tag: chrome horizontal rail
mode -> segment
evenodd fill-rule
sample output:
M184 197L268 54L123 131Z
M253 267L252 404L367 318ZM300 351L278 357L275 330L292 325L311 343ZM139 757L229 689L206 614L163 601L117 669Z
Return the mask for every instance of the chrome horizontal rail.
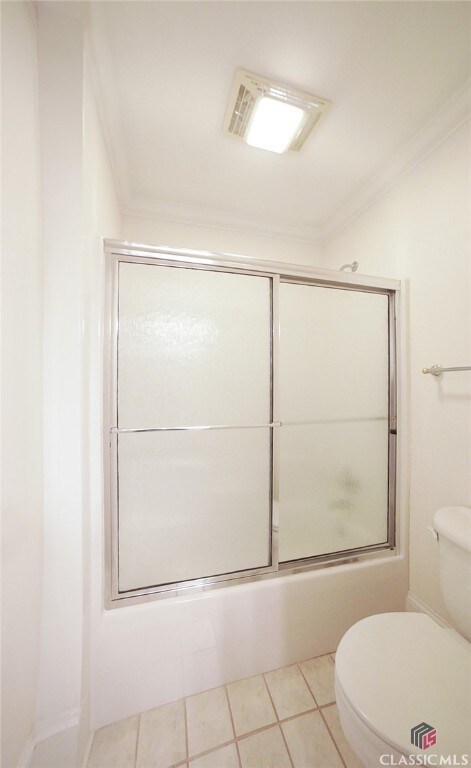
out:
M119 428L115 426L110 428L110 433L116 434L131 433L158 432L181 431L201 431L214 430L237 429L245 429L268 428L281 427L282 423L279 421L268 423L244 425L207 425L168 427L130 428Z
M298 421L283 421L283 426L308 426L319 425L340 424L363 423L377 422L384 421L388 422L388 415L383 416L359 417L330 418Z
M423 374L430 374L434 376L440 376L444 372L462 371L466 371L471 370L471 366L447 367L443 367L438 364L428 368L423 368L422 371Z

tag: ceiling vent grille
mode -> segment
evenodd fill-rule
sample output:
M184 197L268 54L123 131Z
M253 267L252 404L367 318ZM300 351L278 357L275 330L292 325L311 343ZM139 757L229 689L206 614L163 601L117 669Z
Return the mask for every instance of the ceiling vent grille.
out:
M330 107L330 102L320 97L273 82L265 78L242 69L236 69L228 105L226 111L223 126L224 133L240 139L244 140L247 133L254 108L258 100L264 96L300 107L305 111L305 117L296 135L293 139L288 149L294 151L299 151L314 128Z
M247 126L255 104L255 99L251 91L242 84L241 84L237 95L236 102L231 115L230 116L230 123L228 128L228 132L233 135L243 138L247 128Z

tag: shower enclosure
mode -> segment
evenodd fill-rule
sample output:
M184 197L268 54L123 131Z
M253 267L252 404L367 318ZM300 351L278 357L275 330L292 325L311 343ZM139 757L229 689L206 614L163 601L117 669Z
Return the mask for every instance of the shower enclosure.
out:
M109 335L106 351L105 438L108 606L179 593L184 590L282 573L368 556L394 548L396 403L395 384L395 323L398 282L226 256L107 242L107 319Z

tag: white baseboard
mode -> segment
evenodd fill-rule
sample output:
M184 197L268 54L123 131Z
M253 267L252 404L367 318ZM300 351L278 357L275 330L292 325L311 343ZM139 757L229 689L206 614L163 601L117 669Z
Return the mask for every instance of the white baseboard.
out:
M35 749L44 742L53 737L64 734L71 729L77 728L79 721L79 709L72 709L38 722L23 749L17 764L17 768L30 768ZM92 734L90 738L90 746L91 742ZM89 747L87 743L88 752L90 747Z
M424 613L429 616L440 625L449 629L453 629L450 624L434 611L430 607L409 591L406 598L406 611Z
M93 739L94 735L94 731L92 731L89 736L88 739L86 747L84 751L83 759L81 763L81 768L87 768L88 763L90 755Z
M31 763L31 768L45 768L76 768L77 762L78 726L76 726L59 732L37 743L35 746Z
M33 739L35 744L43 741L59 733L78 726L79 722L80 711L78 708L74 708L37 722L33 732Z
M29 768L34 751L35 743L33 738L33 734L31 734L22 751L20 757L18 761L17 768Z

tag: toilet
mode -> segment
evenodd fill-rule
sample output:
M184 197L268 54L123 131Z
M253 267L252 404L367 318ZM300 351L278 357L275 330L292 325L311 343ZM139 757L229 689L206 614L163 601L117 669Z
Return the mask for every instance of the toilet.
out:
M471 509L466 507L448 507L437 510L434 517L434 529L438 536L440 581L444 602L459 632L443 626L427 615L420 613L384 613L363 619L348 630L340 642L336 655L335 686L338 711L345 735L365 768L377 768L381 766L432 765L471 765L471 551Z

